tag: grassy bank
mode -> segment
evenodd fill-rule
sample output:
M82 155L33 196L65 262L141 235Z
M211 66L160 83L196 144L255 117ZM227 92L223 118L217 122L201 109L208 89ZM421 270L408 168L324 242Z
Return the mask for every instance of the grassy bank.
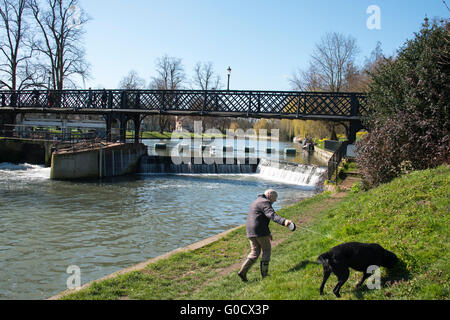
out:
M198 250L178 254L148 266L143 271L136 271L94 284L90 288L65 297L67 299L261 299L336 299L331 291L337 280L333 274L326 284L324 297L319 295L318 290L322 275L322 267L316 263L317 256L343 241L376 242L397 254L401 261L396 268L388 272L382 268L382 285L380 290L370 290L365 286L357 291L354 287L362 274L353 271L341 291L343 299L448 299L450 282L449 231L449 195L450 167L443 166L434 170L415 172L368 192L351 193L342 198L326 193L279 211L280 215L294 220L302 227L292 234L285 228L272 224L272 230L276 247L273 251L269 277L261 281L257 264L250 270L248 283L242 283L236 274L242 260L249 251L244 228L240 228L220 240Z
M165 132L161 133L158 131L145 131L141 133L141 138L144 139L171 139L172 137L172 132ZM208 139L213 137L220 138L226 138L226 135L222 134L221 135L217 134L203 134L201 135L193 133L187 133L187 135L191 138L208 138ZM126 136L130 139L134 138L134 131L127 131ZM180 138L178 136L174 138L176 139Z
M324 146L325 142L325 140L329 140L331 139L327 137L322 139L316 138L313 139L315 146L320 148L324 150L326 150ZM356 134L356 142L361 140L362 138L363 137L369 133L365 131L361 131ZM347 137L343 134L339 134L337 135L338 141L343 142L347 140Z

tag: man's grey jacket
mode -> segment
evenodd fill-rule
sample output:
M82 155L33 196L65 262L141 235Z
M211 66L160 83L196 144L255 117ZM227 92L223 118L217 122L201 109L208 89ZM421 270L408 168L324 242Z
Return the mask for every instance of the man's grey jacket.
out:
M278 215L277 215L270 202L268 198L264 194L259 196L251 205L248 213L246 225L247 237L250 238L255 237L270 236L269 221L271 220L283 226L286 220Z

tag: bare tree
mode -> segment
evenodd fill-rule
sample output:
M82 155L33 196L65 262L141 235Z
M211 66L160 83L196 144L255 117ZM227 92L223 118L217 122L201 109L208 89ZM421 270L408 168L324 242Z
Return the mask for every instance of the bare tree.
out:
M381 42L378 41L375 48L371 53L370 57L366 58L363 66L361 70L354 77L348 76L349 78L347 81L351 91L366 91L371 81L370 74L376 69L378 65L382 63L386 57L384 55L381 46Z
M370 57L365 59L365 63L363 67L363 73L367 74L367 75L371 73L379 64L383 62L386 58L381 47L381 42L378 41L375 48L372 51Z
M314 65L311 64L307 70L303 70L299 69L295 72L294 72L292 76L289 80L293 89L293 90L304 91L318 92L323 91L324 86L322 82Z
M212 62L198 62L194 68L194 74L192 78L191 82L193 89L210 90L219 90L223 88L220 77L215 71ZM222 130L223 133L229 126L231 122L230 118L214 117L183 117L183 121L191 122L198 121L202 121L204 130L212 128ZM203 98L196 102L200 107L203 103Z
M181 59L165 55L162 57L157 59L156 64L156 70L157 76L152 78L152 81L150 85L151 89L166 90L172 90L181 89L185 80L185 74ZM164 115L159 115L159 123L160 133L163 133L165 129L170 129L171 125L174 121L173 117Z
M349 66L354 65L356 56L359 51L356 43L356 39L350 36L345 36L338 33L327 33L316 47L315 51L313 52L311 64L315 66L318 75L322 83L326 87L323 89L333 92L340 92L344 87L347 74L350 69Z
M82 40L84 33L83 28L89 19L81 8L78 0L48 0L42 1L36 0L32 0L31 4L32 12L40 32L39 36L34 42L35 48L44 58L40 63L41 69L46 70L51 76L51 87L57 90L61 90L67 87L77 87L73 76L80 76L83 81L89 76L89 65L85 59L85 51L83 47ZM46 2L46 7L42 10L42 2Z
M145 81L144 79L139 77L138 73L134 70L133 70L128 73L128 75L122 78L119 84L119 88L121 89L132 90L144 89L145 87Z
M156 66L156 70L157 76L152 78L151 87L155 89L164 90L172 90L181 89L186 77L185 76L184 68L182 64L182 60L180 58L170 57L167 54L162 57L157 59Z
M0 88L5 87L10 90L20 90L28 88L30 86L37 85L38 81L32 65L30 61L33 51L29 41L30 31L26 18L30 11L30 0L0 0L0 55L3 59L0 65L1 78L0 79Z
M305 71L299 70L294 74L290 80L295 89L311 91L323 91L340 92L346 89L348 86L346 81L352 77L355 73L355 58L359 51L355 38L337 33L327 33L316 46L311 58L309 68Z
M365 69L369 69L373 68L373 66L377 64L384 59L385 59L385 56L382 49L382 43L379 41L377 41L376 47L372 51L370 57L371 58L366 59L366 63Z
M316 46L310 61L309 67L306 71L299 70L289 79L295 90L312 91L325 91L336 92L349 91L355 88L358 83L360 73L355 63L355 58L359 51L355 38L337 33L327 33ZM336 141L336 122L327 121L326 124L331 133L331 139ZM348 127L345 123L338 123L345 127L347 131Z
M194 75L192 81L194 87L203 90L214 90L221 89L222 87L220 76L216 74L213 67L213 63L211 62L204 63L198 62L194 68Z

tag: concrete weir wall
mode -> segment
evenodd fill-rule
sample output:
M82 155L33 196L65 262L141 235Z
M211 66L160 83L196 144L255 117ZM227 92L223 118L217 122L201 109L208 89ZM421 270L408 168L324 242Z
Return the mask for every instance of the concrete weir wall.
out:
M314 153L315 156L325 162L328 162L331 158L333 156L333 152L324 150L319 148L315 148Z
M90 179L98 179L98 178L119 176L134 173L136 172L141 156L147 153L147 147L142 144L123 144L118 143L106 145L101 147L93 148L71 152L72 151L53 152L50 179L61 180Z
M248 158L236 159L238 158L210 157L205 158L201 157L173 158L169 156L146 156L142 157L138 171L139 173L150 174L154 173L159 174L231 174L246 174L255 173L259 163L260 159L254 158Z
M54 144L49 141L35 141L23 139L14 139L0 139L0 162L21 163L26 163L38 165L43 165L50 166L51 160L51 149Z

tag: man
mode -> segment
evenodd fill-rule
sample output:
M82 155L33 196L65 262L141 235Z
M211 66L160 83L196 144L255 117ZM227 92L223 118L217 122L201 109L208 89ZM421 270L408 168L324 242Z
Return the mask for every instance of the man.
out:
M32 102L34 107L38 106L39 98L39 92L35 87L32 92Z
M277 215L272 206L273 203L277 201L277 194L275 190L270 189L265 191L263 195L259 195L257 199L252 203L248 213L246 225L247 237L249 238L251 247L251 252L242 266L238 274L242 281L246 282L247 280L246 274L250 268L256 261L262 250L262 256L260 266L261 275L263 278L267 276L268 272L271 253L271 243L272 237L269 228L269 222L271 220L283 226L288 226L293 222Z

